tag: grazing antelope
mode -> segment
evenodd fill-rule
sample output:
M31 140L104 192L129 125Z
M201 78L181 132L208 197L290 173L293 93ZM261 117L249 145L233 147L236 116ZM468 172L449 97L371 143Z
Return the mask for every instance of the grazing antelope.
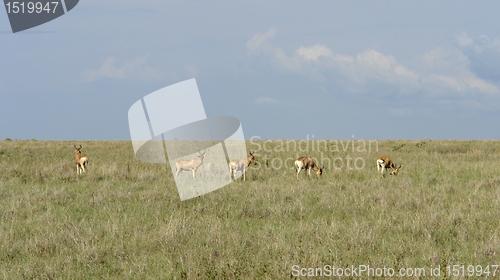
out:
M229 169L231 177L235 180L235 176L238 171L241 171L243 174L243 179L245 182L246 176L246 171L248 167L252 162L256 165L255 156L254 158L254 153L250 152L250 156L246 159L234 160L230 161L229 165Z
M75 150L75 162L77 170L77 177L82 171L85 172L85 166L88 165L89 159L87 155L81 153L80 149L82 148L82 144L78 149L75 144L74 146Z
M176 162L176 175L179 176L179 173L184 170L185 171L191 170L193 173L193 178L195 178L195 173L198 168L203 164L203 160L205 156L205 153L200 153L202 152L198 151L199 154L198 159L184 160L180 160Z
M392 168L392 172L389 174L397 176L399 170L402 166L396 167L392 160L387 156L384 156L377 159L377 165L378 171L381 171L382 176L384 175L384 171L389 168Z
M298 180L298 176L301 170L303 169L308 170L308 175L311 176L311 169L313 169L316 173L319 179L320 178L321 178L323 170L324 170L324 166L323 165L320 169L309 155L305 157L302 157L298 158L295 162L295 166L297 173L296 172L297 178Z

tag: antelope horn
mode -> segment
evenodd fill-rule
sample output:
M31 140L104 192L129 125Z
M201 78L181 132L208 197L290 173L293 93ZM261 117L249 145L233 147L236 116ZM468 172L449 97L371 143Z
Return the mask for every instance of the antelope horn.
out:
M83 148L82 147L82 146L81 144L79 149Z
M253 155L253 152L250 151L250 155Z

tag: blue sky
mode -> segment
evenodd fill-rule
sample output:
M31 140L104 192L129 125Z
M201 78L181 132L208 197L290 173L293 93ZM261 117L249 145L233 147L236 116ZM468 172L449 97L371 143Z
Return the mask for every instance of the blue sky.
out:
M385 139L499 139L500 99L500 20L496 13L500 8L499 2L443 1L107 1L83 0L69 13L49 23L12 35L6 11L0 12L0 138L52 140L130 140L127 116L128 109L138 99L158 89L195 77L208 115L224 115L236 117L241 121L246 139L256 135L263 139L304 139L308 136L317 139Z

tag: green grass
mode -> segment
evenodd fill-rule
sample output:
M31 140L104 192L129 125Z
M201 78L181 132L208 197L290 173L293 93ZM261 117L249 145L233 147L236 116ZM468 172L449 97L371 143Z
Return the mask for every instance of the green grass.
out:
M271 152L257 151L255 155L260 168L248 170L246 183L240 180L209 194L181 202L169 166L139 162L135 159L130 141L0 141L0 278L19 279L172 278L204 279L225 278L291 278L293 265L308 267L367 265L371 267L425 267L429 273L430 267L440 265L443 272L446 265L500 265L500 141L414 141L396 140L378 141L378 151L328 150L301 153L290 149L279 152L279 141L269 141L266 146ZM297 154L320 158L363 158L366 164L364 169L327 168L322 179L301 175L297 181L294 169L269 167L274 159L296 158ZM386 154L398 164L404 164L398 177L377 175L375 160ZM83 144L82 152L91 157L87 174L77 177L74 156L74 144ZM246 146L250 150L257 150L257 146L249 141Z

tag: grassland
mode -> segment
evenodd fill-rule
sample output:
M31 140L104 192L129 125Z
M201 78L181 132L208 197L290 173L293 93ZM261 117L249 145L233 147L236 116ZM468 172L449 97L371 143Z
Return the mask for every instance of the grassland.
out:
M272 279L291 278L293 265L307 267L366 265L391 268L440 266L443 274L446 265L500 265L500 141L418 141L390 140L378 142L378 150L362 151L348 149L311 151L306 154L319 158L363 158L367 165L363 168L328 168L320 181L315 176L295 178L294 170L285 167L271 168L274 159L296 158L297 149L279 151L280 141L267 141L267 151L257 151L258 169L248 169L246 182L237 181L221 189L181 203L169 165L141 163L134 157L131 142L125 141L0 141L0 279L62 279L129 278L166 279L263 278ZM377 174L375 161L381 155L388 155L398 164L404 164L399 175L382 178ZM82 152L90 156L90 165L85 175L76 177L73 144L83 144ZM247 142L248 150L257 150L256 144Z

